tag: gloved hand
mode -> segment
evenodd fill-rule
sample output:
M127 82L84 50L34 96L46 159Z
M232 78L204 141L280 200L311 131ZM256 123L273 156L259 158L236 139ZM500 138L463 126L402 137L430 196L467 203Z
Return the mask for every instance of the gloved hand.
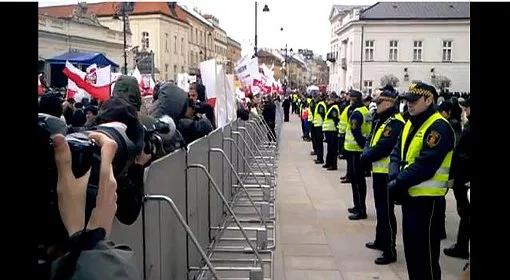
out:
M407 190L405 193L398 189L397 186L397 182L396 180L392 180L388 182L389 198L389 199L394 201L396 205L401 205L403 201L407 198Z

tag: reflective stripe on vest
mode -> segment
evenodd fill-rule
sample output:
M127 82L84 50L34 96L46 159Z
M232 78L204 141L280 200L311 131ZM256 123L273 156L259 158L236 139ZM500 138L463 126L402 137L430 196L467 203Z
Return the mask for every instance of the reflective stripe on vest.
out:
M413 197L420 196L444 196L447 191L447 184L453 149L447 153L447 154L443 160L440 167L431 178L416 185L411 187L408 191L409 195ZM419 155L422 149L424 139L423 138L428 128L435 122L441 119L448 123L448 122L440 113L436 112L427 119L416 132L409 145L406 156L403 155L404 148L412 125L408 120L404 127L401 139L401 157L406 163L404 169L408 167L415 162L415 160Z
M349 122L348 120L346 129L344 145L344 149L347 151L355 151L360 152L364 149L358 145L352 133L350 120ZM371 124L372 123L368 122L370 112L366 106L362 106L357 108L353 111L351 115L357 111L361 113L363 117L363 122L361 125L361 133L366 139L369 135L371 128Z
M350 105L348 105L342 112L340 116L340 120L337 126L339 135L340 134L345 134L346 129L348 120L348 111L350 107Z
M339 118L339 109L338 105L333 105L333 106L329 108L325 116L324 122L323 122L322 126L322 130L325 131L336 131L335 123L333 118L330 118L328 117L330 113L332 110L336 110L337 112L336 118Z
M319 107L322 106L323 106L325 112L326 110L326 106L324 101L320 101L315 108L314 112L313 121L313 126L316 127L321 127L323 122L323 118L322 117L318 112Z
M308 122L312 122L313 121L313 117L312 112L310 108L310 107L307 108L308 112Z
M400 113L396 113L396 114L386 120L377 130L373 136L370 143L370 147L372 147L376 145L380 139L381 136L387 125L393 120L397 120L401 122L403 124L405 124L405 121ZM390 160L389 156L388 156L372 163L372 171L375 173L381 173L388 174L389 172L389 166Z

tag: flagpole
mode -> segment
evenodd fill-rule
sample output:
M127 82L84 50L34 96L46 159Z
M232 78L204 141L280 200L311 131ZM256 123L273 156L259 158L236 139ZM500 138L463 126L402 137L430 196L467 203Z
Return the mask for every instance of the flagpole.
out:
M225 103L225 107L226 111L225 112L226 120L225 124L229 123L228 122L228 104L227 99L226 82L226 72L224 71L222 71L222 73L224 81L224 91ZM221 68L224 70L224 67Z

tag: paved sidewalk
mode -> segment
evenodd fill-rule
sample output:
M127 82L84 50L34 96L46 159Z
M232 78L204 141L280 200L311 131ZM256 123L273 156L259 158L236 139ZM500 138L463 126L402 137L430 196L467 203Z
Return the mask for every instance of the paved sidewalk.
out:
M311 143L302 141L300 121L296 115L291 115L290 123L284 123L281 135L280 154L278 168L277 211L278 217L277 248L274 256L275 274L273 279L278 280L324 279L345 280L366 280L377 279L381 280L408 279L405 261L401 231L401 207L396 207L398 233L397 238L397 262L390 265L379 266L374 264L374 260L381 252L365 248L364 244L375 238L375 211L371 177L367 178L367 202L368 220L352 221L348 220L347 208L352 206L351 184L341 184L339 178L345 174L346 165L344 160L339 161L339 171L327 171L319 165L314 164L310 155ZM442 279L451 280L458 279L466 261L445 256L442 252L443 248L448 247L455 241L459 218L456 213L454 194L450 191L447 196L447 231L448 239L442 241L441 258Z

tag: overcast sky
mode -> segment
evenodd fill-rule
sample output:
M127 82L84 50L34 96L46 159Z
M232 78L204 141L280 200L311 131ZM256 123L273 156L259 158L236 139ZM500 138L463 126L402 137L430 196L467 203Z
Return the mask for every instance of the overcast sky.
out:
M289 49L293 48L296 52L298 48L307 48L313 50L315 54L320 54L324 58L329 49L330 35L330 24L328 18L333 4L352 5L370 5L377 2L370 0L319 0L311 1L289 0L269 0L258 2L258 47L283 48L287 42ZM243 55L253 53L254 42L255 16L255 1L249 0L179 0L178 3L197 8L204 13L212 14L219 19L220 27L226 31L228 35L242 44ZM38 5L42 6L61 5L77 3L79 1L47 1L41 0ZM269 6L270 12L261 12L265 4ZM85 1L91 3L105 1ZM282 26L284 31L279 31Z

